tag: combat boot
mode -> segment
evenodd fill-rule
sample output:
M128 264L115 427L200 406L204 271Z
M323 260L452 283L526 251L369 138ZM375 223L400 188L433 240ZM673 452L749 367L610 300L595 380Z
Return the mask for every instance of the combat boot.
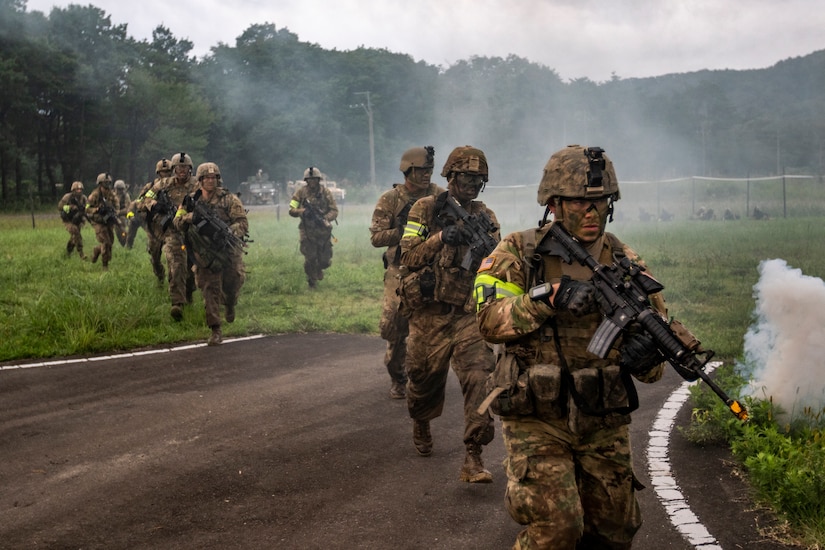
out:
M95 246L93 250L93 253L91 261L92 263L96 263L101 254L101 250L99 246Z
M207 343L210 346L216 346L222 344L222 333L220 325L214 325L212 328L212 333Z
M389 393L390 398L395 399L404 399L406 396L405 384L395 381L393 381Z
M77 251L81 260L87 260L87 256L83 253L83 249L81 246L77 246Z
M484 468L483 462L481 456L482 446L477 443L468 443L466 446L466 453L465 460L460 473L460 480L464 482L473 483L492 483L492 474Z
M413 438L416 449L420 456L427 457L431 455L433 451L433 443L431 434L429 421L423 420L414 420Z
M74 245L70 242L68 242L66 248L66 256L69 257L70 257L74 249Z
M174 304L171 308L170 313L172 318L176 321L181 321L183 316L183 307L179 304Z

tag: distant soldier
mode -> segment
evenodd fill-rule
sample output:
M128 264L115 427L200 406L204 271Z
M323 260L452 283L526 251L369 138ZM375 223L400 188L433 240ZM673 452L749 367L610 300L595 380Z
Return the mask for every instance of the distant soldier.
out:
M182 235L171 222L184 197L194 192L197 185L193 172L194 167L191 157L183 151L174 155L170 162L174 175L170 177L158 178L146 194L139 209L147 213L147 220L152 219L154 223L161 223L163 249L167 262L170 300L172 305L170 311L172 317L176 322L182 319L184 305L191 302L195 285L194 278L184 245Z
M336 220L338 215L337 203L328 188L320 185L321 177L321 171L316 167L308 167L303 174L306 185L298 188L290 200L289 216L300 218L299 229L300 250L304 258L304 268L309 288L315 288L318 281L324 278L323 270L330 268L333 253L332 246L332 222Z
M388 247L383 255L384 267L384 289L382 313L379 325L381 337L388 342L384 362L391 379L390 398L401 399L406 397L405 386L408 378L405 371L406 341L409 331L408 319L399 311L400 299L397 292L401 267L400 262L401 253L400 242L410 209L419 198L443 193L444 189L430 182L434 166L434 147L428 146L408 149L401 157L400 168L405 178L403 184L394 184L392 188L381 195L375 207L370 228L371 242L374 247Z
M127 214L132 201L125 183L121 178L115 181L114 186L115 194L117 195L120 206L118 213L118 216L121 220L123 227L127 228L129 221L126 217Z
M165 157L156 163L156 177L153 181L146 183L130 206L127 218L131 219L126 247L131 249L139 227L143 227L147 237L147 250L153 270L159 284L163 284L165 277L165 270L161 260L163 241L163 227L160 219L150 218L147 210L139 208L146 195L159 180L170 177L172 173L171 163Z
M770 219L770 216L759 208L754 206L753 217L756 220L766 220Z
M674 215L665 209L663 208L660 215L660 221L671 221L674 219Z
M228 323L235 321L235 310L239 293L245 279L243 260L243 240L248 231L248 222L246 212L240 200L221 186L220 170L217 164L209 162L198 165L196 176L200 187L185 200L175 216L174 225L183 234L188 249L193 259L196 283L204 298L207 325L213 330L207 345L220 345L222 341L221 318L221 305L225 306L225 318Z
M117 213L120 207L117 197L112 187L112 179L108 173L102 173L97 176L97 187L89 196L86 209L87 214L92 223L98 243L93 249L92 262L95 263L100 257L104 271L108 269L108 265L112 257L112 247L114 240L114 231L119 228L118 224Z
M79 180L72 183L70 192L65 194L58 203L58 209L65 228L70 235L66 248L67 257L70 257L72 252L76 249L81 259L86 260L87 258L83 252L83 242L81 230L85 222L85 213L87 201L87 197L83 193L83 184Z

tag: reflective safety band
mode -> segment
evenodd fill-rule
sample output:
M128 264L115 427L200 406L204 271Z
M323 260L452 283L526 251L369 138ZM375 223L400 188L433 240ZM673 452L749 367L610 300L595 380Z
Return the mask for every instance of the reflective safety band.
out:
M156 196L154 192L151 189L146 192L145 197L151 198L152 199L156 198Z
M179 208L176 212L175 218L181 217L187 214L187 212L185 208Z
M408 221L405 226L404 231L402 238L411 237L417 237L424 241L426 235L428 231L426 226L417 222L413 221Z
M525 293L523 289L516 284L503 281L485 273L481 273L476 276L474 288L474 293L477 309L491 297L495 299L499 299L521 295Z
M290 208L295 209L299 207L300 206L300 202L296 200L291 200L289 204Z

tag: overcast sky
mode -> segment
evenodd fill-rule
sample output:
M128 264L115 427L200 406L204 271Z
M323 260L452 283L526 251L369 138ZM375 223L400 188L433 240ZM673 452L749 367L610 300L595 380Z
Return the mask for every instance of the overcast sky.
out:
M97 6L109 14L114 25L126 23L128 34L138 40L149 39L158 23L168 27L177 38L192 40L199 58L220 42L234 46L236 37L253 24L271 23L295 33L301 41L316 43L326 49L350 50L363 46L412 55L413 59L444 67L475 55L504 57L513 54L555 69L564 80L586 77L596 81L608 80L613 73L622 78L652 76L709 69L748 69L769 67L782 60L825 49L825 9L819 0L593 0L154 0L27 0L28 11L50 12L52 7L74 4Z

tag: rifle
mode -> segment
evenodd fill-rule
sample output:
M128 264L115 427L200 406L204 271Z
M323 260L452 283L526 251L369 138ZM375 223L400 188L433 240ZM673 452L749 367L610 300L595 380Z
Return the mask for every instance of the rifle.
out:
M463 220L464 227L472 233L472 237L469 243L469 248L462 261L461 268L475 272L478 268L482 259L491 253L498 243L491 234L496 232L498 228L492 221L485 211L481 211L477 214L471 215L464 209L455 197L448 195L446 203L459 219Z
M150 227L156 217L157 219L156 225L161 228L161 233L165 232L171 224L175 216L177 209L173 203L166 190L160 190L155 197L156 202L147 215L147 223Z
M188 195L184 198L183 205L188 212L193 212L192 223L198 233L208 238L220 250L237 251L247 253L244 249L248 241L248 233L241 238L235 235L227 224L221 219L204 203L198 200L202 194L199 188L194 195Z
M319 208L311 203L305 198L302 203L303 208L305 209L304 213L304 217L316 224L327 228L331 227L331 223L326 219Z
M117 213L113 206L111 206L101 194L100 196L101 204L98 209L98 214L101 219L103 219L105 225L112 227L119 242L122 246L125 246L127 237L126 232L119 217L118 218Z
M711 350L704 350L693 334L678 321L674 319L668 324L650 303L647 296L664 289L663 285L644 272L644 268L632 262L626 257L610 265L600 264L560 223L553 223L547 235L551 240L547 245L541 243L536 251L558 256L568 265L574 260L593 271L592 281L600 298L598 300L604 319L589 343L587 350L601 358L606 356L622 331L634 322L638 323L653 340L662 356L685 380L692 381L701 378L741 421L747 420L748 414L743 405L726 394L703 370L715 353ZM531 298L552 292L548 282L529 289Z

